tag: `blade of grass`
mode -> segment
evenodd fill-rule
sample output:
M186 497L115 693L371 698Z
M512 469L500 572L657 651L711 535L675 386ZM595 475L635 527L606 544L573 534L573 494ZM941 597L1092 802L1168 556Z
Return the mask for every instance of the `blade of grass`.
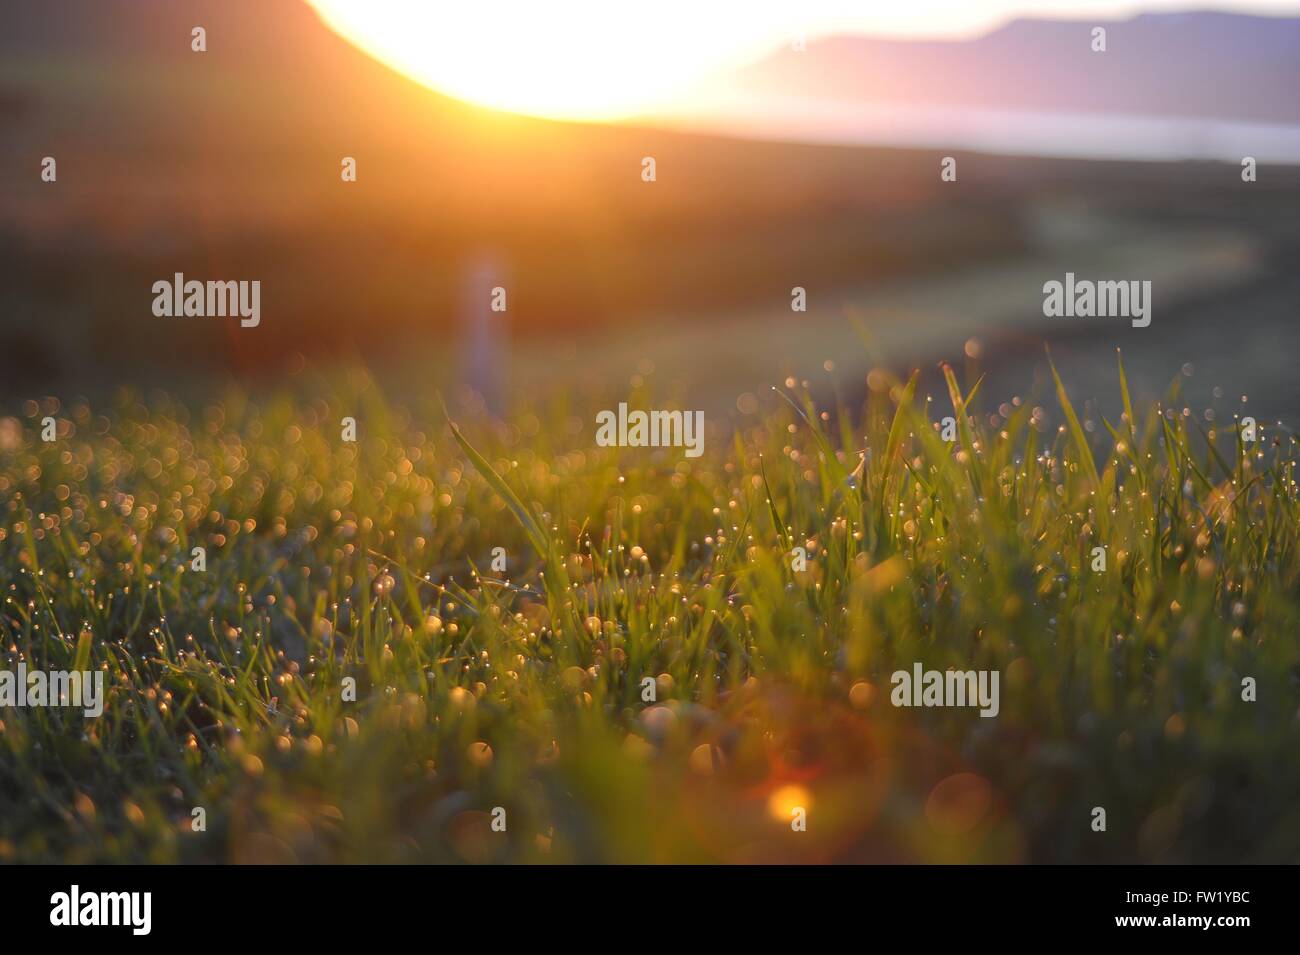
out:
M1048 359L1056 389L1058 400L1066 416L1071 436L1088 479L1095 495L1102 495L1104 490L1086 434L1081 425L1048 350ZM1097 516L1097 522L1103 537L1107 533L1109 521L1108 505L1105 500L1097 499L1094 505L1094 512Z

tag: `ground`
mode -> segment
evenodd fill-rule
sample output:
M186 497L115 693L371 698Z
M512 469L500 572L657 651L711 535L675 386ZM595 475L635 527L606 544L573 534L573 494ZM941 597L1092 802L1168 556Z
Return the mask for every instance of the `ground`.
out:
M1175 400L1081 421L1063 387L1046 403L1002 401L971 383L932 397L880 374L861 407L816 407L797 381L710 425L702 458L674 449L597 448L594 412L565 395L490 418L476 402L401 404L359 368L327 389L228 394L204 403L126 392L108 406L33 400L0 427L1 560L5 665L104 671L109 699L96 720L68 708L9 708L0 713L0 852L7 860L466 861L1294 861L1297 857L1297 535L1293 440L1268 427L1246 444L1231 420L1203 426ZM968 707L895 707L891 675L924 668L997 671L1002 699L995 719ZM647 383L620 400L660 407ZM357 442L343 441L342 418L357 419ZM57 419L56 440L40 440L44 416ZM953 443L942 441L941 417L959 423ZM490 570L498 546L507 569Z

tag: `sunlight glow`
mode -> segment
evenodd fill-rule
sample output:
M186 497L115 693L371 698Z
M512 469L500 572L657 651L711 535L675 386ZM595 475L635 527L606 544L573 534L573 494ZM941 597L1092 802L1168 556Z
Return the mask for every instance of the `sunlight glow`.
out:
M958 38L977 35L1017 16L1124 18L1142 10L1182 8L1186 0L912 0L908 4L888 5L845 0L656 0L652 5L628 0L461 0L307 0L331 29L384 63L423 85L478 105L550 118L604 121L685 108L710 79L794 41L838 33ZM1295 0L1220 0L1215 6L1263 11L1291 5Z
M330 27L373 56L415 80L438 91L485 106L545 117L594 120L613 119L668 105L711 72L739 64L772 48L772 23L767 17L748 18L726 2L688 16L679 4L674 16L642 4L594 0L567 0L555 3L519 3L508 0L479 0L464 4L417 4L404 0L308 0Z

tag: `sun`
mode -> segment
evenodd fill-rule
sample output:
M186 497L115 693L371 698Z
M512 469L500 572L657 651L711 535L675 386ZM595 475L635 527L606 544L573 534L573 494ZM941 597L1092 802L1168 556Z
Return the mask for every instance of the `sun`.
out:
M371 55L414 80L439 91L484 106L548 118L594 120L625 118L677 105L706 77L768 50L786 29L767 17L739 16L732 5L666 1L650 5L603 0L481 0L427 3L404 0L307 0L329 27Z

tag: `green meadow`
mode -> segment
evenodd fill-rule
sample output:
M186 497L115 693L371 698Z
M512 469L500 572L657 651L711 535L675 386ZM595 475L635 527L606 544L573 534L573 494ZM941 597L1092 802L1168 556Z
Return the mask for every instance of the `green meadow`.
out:
M204 401L125 391L106 401L31 399L0 420L0 633L5 669L102 670L106 696L99 718L70 707L0 707L0 862L158 862L1125 862L1300 861L1300 563L1294 438L1266 421L1250 442L1233 421L1208 422L1171 392L1161 404L1134 408L1121 368L1114 420L1092 414L1062 387L1030 399L993 394L948 372L946 394L874 373L863 404L817 403L807 383L793 380L708 422L703 449L598 447L595 415L615 406L662 407L644 385L589 407L569 394L526 401L497 418L450 394L403 403L360 370L312 391L233 392ZM992 719L969 707L895 707L891 674L922 668L997 671L1001 705Z

